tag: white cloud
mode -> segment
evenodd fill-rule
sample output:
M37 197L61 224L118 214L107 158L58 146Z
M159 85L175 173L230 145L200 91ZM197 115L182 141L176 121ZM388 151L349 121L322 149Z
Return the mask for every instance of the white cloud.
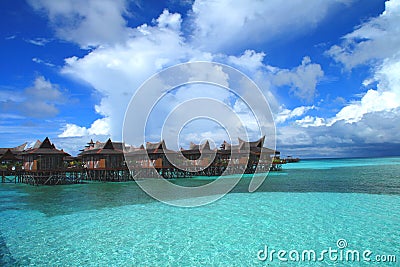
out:
M352 32L344 36L343 44L332 46L327 53L337 61L342 63L345 69L349 70L363 63L371 68L372 76L365 79L363 83L367 90L359 99L349 103L338 112L334 117L325 119L317 117L306 116L296 121L296 124L279 129L278 143L287 153L304 155L313 157L318 156L365 156L366 152L371 156L394 155L400 148L400 140L398 136L400 129L400 39L398 22L400 17L400 1L387 1L386 9L381 15L366 22L358 27ZM311 149L318 146L318 150Z
M76 43L83 47L87 47L110 44L121 41L127 36L126 22L123 16L126 11L126 0L89 0L85 1L75 0L58 1L48 0L29 0L30 5L39 11L43 11L48 17L52 26L55 30L58 37L62 39Z
M225 63L232 64L250 75L259 84L270 104L273 111L281 111L275 96L270 91L271 87L286 85L291 86L296 95L302 98L309 98L314 95L317 82L323 74L320 65L311 62L309 58L305 57L300 66L289 70L270 66L263 64L264 53L251 50L246 50L242 55L234 56L207 53L198 49L184 39L180 28L182 20L180 15L171 13L165 9L162 14L155 20L156 24L151 26L145 24L130 30L130 35L125 43L104 47L98 47L82 58L73 57L66 59L66 63L63 69L64 73L83 80L92 85L103 96L100 104L96 106L96 112L106 118L113 139L120 139L124 114L131 96L136 89L150 76L164 68L178 63L195 60L215 60ZM226 80L226 75L220 75L219 70L210 70L209 77L198 77L199 73L206 74L195 70L191 70L197 79L214 79L225 86L229 85ZM79 125L71 128L70 132L63 129L62 136L68 136L72 133L82 133ZM170 106L181 101L183 97L175 99L170 98ZM226 99L226 94L215 93L216 99ZM193 97L201 94L190 91L190 95ZM185 91L180 91L183 95Z
M5 40L12 40L16 38L18 36L14 35L9 35L11 36L7 36L6 35Z
M14 95L7 98L0 102L0 107L3 112L17 112L24 116L32 118L48 118L56 116L59 113L58 106L66 103L68 99L64 93L59 89L58 85L53 84L42 76L38 76L31 87L26 88L22 93L14 93Z
M193 11L186 22L182 21L181 15L164 10L158 18L152 21L153 25L144 24L135 28L127 28L125 19L127 3L123 0L113 1L109 0L99 1L94 0L80 1L75 0L59 1L43 0L35 1L31 0L30 4L36 9L46 13L59 38L77 43L83 47L96 46L93 50L82 58L75 57L67 58L62 72L89 83L103 96L95 111L104 118L101 129L92 126L88 128L73 124L66 124L59 136L73 136L92 133L96 134L96 129L103 133L111 133L114 139L121 139L122 120L125 110L132 94L146 79L163 68L179 63L194 60L214 60L235 65L246 72L259 84L270 104L273 111L281 112L280 105L271 90L282 85L288 85L296 97L309 100L314 97L318 81L323 75L320 65L311 62L306 56L301 65L292 69L281 69L263 64L265 53L248 50L236 57L224 54L212 54L220 48L228 48L231 42L240 48L240 43L249 45L267 41L290 32L302 33L316 26L326 15L328 8L334 7L338 1L313 1L305 3L297 0L283 5L277 1L262 2L234 1L205 2L197 0L193 5ZM188 25L194 22L191 34L194 38L184 37L181 29L181 25ZM40 58L34 61L41 64Z
M57 85L52 84L50 81L46 80L43 76L40 76L35 79L33 86L25 89L25 93L27 96L29 101L30 100L46 100L58 102L64 102L62 93L59 89Z
M294 0L283 3L279 0L259 1L234 0L208 1L198 0L192 5L191 24L193 28L192 41L196 46L206 50L217 52L225 52L234 47L237 49L244 49L284 37L298 35L311 30L317 26L324 18L330 9L331 12L341 1L324 1L312 0L308 1Z
M292 110L287 109L282 107L280 112L276 115L275 120L276 123L283 123L288 120L292 118L299 117L303 115L310 110L315 109L315 106L299 106L301 107L297 107Z
M379 16L370 20L356 28L354 31L344 36L342 45L333 45L326 53L334 58L336 61L341 63L349 70L361 64L368 63L373 60L380 60L391 57L395 54L399 52L400 42L400 29L399 25L400 17L400 1L396 0L393 0L385 2L385 11Z
M236 66L240 66L241 68L245 68L254 72L264 66L263 64L263 60L265 56L265 53L261 52L262 53L258 53L253 50L246 50L241 56L237 57L233 56L229 56L228 58L228 62Z
M176 21L177 15L165 11L158 20L164 22L153 26L143 25L131 31L132 33L128 40L123 44L116 45L112 47L100 47L94 50L90 53L82 58L73 57L66 59L66 64L63 69L63 73L71 75L75 78L81 79L89 83L103 96L100 104L96 106L96 112L107 118L108 126L111 130L113 138L117 139L121 139L121 133L124 114L131 96L140 85L153 74L168 66L189 60L193 58L201 59L203 56L201 52L187 46L184 42L177 27L164 23L167 21ZM205 55L207 59L210 57Z
M7 119L14 120L25 119L25 117L23 116L18 115L9 113L1 113L0 115L0 119Z
M263 62L265 55L263 52L258 53L253 50L246 50L241 56L229 56L224 58L220 55L218 56L228 63L242 71L255 81L257 85L263 92L270 105L272 111L276 114L283 112L282 108L275 96L274 93L277 93L277 89L282 86L290 86L294 95L301 100L307 101L311 102L316 94L316 88L319 81L323 78L324 74L320 65L315 63L312 63L310 57L304 57L300 65L291 69L281 69L281 68L265 64Z
M109 118L103 118L95 120L89 128L79 126L75 124L67 123L63 128L63 132L57 136L60 137L82 137L90 135L110 135L110 126Z
M301 65L291 70L283 69L285 70L276 70L273 79L273 83L277 86L287 85L291 86L291 90L295 96L303 100L310 102L314 99L316 92L316 87L319 80L324 76L324 72L319 64L311 63L311 59L308 57L304 57L302 61Z
M133 92L148 78L156 72L178 63L194 60L213 60L233 65L248 75L260 86L276 116L276 122L283 124L295 118L295 123L278 128L278 146L287 151L307 153L317 146L319 155L337 155L345 152L350 144L354 150L366 148L369 143L381 144L398 143L400 94L400 68L398 15L399 5L397 1L386 2L386 11L380 16L365 23L343 38L343 43L333 47L326 53L349 69L373 61L373 76L365 79L364 86L377 84L377 88L369 88L359 101L351 102L333 118L327 119L305 115L316 106L300 106L291 110L284 107L272 93L284 86L290 86L292 95L305 101L312 101L317 93L317 85L324 75L323 69L306 55L299 66L289 69L264 64L265 52L248 49L257 45L281 38L291 38L295 34L302 34L313 29L334 8L344 1L291 1L284 4L275 0L265 2L259 1L230 0L214 1L196 1L187 21L183 21L182 15L165 10L149 25L145 24L134 28L127 27L124 17L127 13L125 1L97 0L79 1L75 0L59 1L43 0L29 1L38 10L45 11L59 38L77 43L83 47L96 46L82 58L74 57L66 59L62 72L87 82L103 97L95 109L101 118L86 126L69 123L65 124L59 137L64 140L82 140L94 135L110 135L117 140L121 139L122 122L126 108ZM182 87L179 95L169 94L160 110L168 112L172 106L194 96L201 96L205 91L198 87L198 91L185 91ZM220 129L203 133L195 128L182 138L184 142L201 140L212 135L216 140L225 138L226 133ZM45 98L49 109L42 108L43 113L52 114L51 106L57 109L57 92L50 90ZM233 109L244 122L253 119L238 105L233 105ZM214 91L212 97L228 103L228 94ZM212 73L225 85L230 83L217 71ZM192 24L191 33L183 35L181 27ZM44 77L34 87L47 89ZM43 91L32 92L32 100ZM248 124L249 128L255 128L256 124ZM235 55L229 54L235 46ZM40 58L33 61L40 63Z
M75 124L72 124L68 123L64 126L63 130L64 129L63 133L59 134L58 137L75 137L86 136L88 133L88 131L86 127L81 127Z
M44 46L51 41L50 40L50 39L39 37L37 38L31 39L27 39L26 42L39 46Z
M169 28L175 31L180 31L182 21L181 16L179 13L175 13L171 14L166 8L156 21L159 27L162 28Z
M302 127L320 126L322 126L326 124L325 119L320 117L305 116L304 118L297 120L296 119L296 124L297 124Z
M396 92L391 91L389 92L380 92L376 90L370 89L362 98L360 101L356 101L346 106L339 111L336 115L328 124L331 125L337 121L343 120L349 123L352 123L360 121L364 115L372 112L381 111L389 111L395 108L400 106L400 95Z
M32 61L39 64L43 64L49 67L53 67L56 66L52 63L46 61L39 58L34 57L33 59L32 57Z
M379 156L398 153L395 148L400 148L400 140L397 135L400 130L400 108L390 111L372 112L364 115L357 123L347 123L344 121L338 121L329 126L323 124L317 127L300 127L296 125L291 125L278 128L278 147L283 150L286 155L300 155L309 157L356 156L365 156L367 152L369 156Z
M334 118L330 120L329 125L341 120L350 123L354 123L359 121L368 113L383 111L389 111L400 107L400 29L399 25L400 17L400 1L397 0L385 2L386 9L381 15L361 25L354 32L347 34L344 38L345 40L342 46L334 46L327 52L346 67L345 68L350 69L360 64L366 64L371 62L371 60L375 60L371 68L373 72L373 77L364 80L363 85L367 87L368 89L361 99L350 103L339 111ZM378 83L376 88L368 88L374 82Z
M109 124L110 126L109 118L101 118L103 119L99 119L93 122L91 126L88 130L88 134L91 135L110 135L110 129Z

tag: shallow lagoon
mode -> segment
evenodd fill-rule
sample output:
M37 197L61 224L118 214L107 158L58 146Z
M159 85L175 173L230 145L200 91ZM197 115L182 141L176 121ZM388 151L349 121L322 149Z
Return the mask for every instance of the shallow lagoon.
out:
M270 174L256 193L247 193L249 177L244 177L232 193L209 205L195 208L178 208L155 201L149 197L134 183L98 183L51 187L35 187L24 185L3 184L0 188L0 251L2 255L0 265L53 265L63 266L80 265L90 266L117 265L140 266L259 265L288 265L277 258L269 258L264 262L257 259L257 253L267 245L270 250L314 250L318 253L328 248L337 249L337 240L344 239L347 243L347 249L372 251L371 259L376 255L397 255L397 265L400 258L400 158L381 158L377 159L352 159L306 160L284 166L284 171ZM173 181L178 184L195 186L210 182L209 179L198 177L194 179L181 179ZM339 263L326 257L324 261L293 262L293 265L333 265ZM340 264L364 265L368 262L340 262Z

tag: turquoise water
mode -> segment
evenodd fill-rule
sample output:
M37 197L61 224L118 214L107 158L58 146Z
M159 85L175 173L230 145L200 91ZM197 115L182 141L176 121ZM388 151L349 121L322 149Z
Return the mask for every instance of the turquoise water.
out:
M326 255L323 261L280 261L276 255L261 262L257 257L258 252L268 246L268 250L314 250L318 254L325 249L333 248L344 253L349 249L360 251L369 250L373 253L370 257L396 255L396 263L380 263L381 266L400 266L400 158L308 160L284 166L284 172L271 173L256 193L246 193L250 176L243 178L233 192L212 204L195 208L178 208L155 201L140 190L135 183L100 183L47 187L35 187L24 185L4 184L0 186L0 266L191 266L273 266L281 264L285 266L331 265L350 266L376 266L377 262L347 262L343 260L332 260ZM194 186L210 182L199 177L195 179L174 180L177 184ZM344 238L348 244L346 248L339 249L336 242Z

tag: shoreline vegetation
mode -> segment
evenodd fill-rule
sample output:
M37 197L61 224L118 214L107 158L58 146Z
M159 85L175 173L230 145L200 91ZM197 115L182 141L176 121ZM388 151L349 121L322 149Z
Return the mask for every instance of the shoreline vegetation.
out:
M244 174L265 173L269 171L282 171L282 165L287 163L298 162L298 158L287 157L281 160L279 151L264 147L265 136L258 140L250 142L238 138L238 144L231 144L224 141L219 148L211 149L208 141L202 144L191 143L188 149L181 148L179 152L168 149L164 141L156 143L147 143L138 147L129 146L121 142L112 142L110 138L104 143L97 141L90 140L77 156L73 157L61 149L57 149L47 136L43 141L37 141L31 148L26 148L27 143L13 148L0 148L0 169L2 182L26 183L33 185L51 185L79 183L83 181L109 181L113 182L134 180L138 178L186 178L196 176L217 176L237 174Z

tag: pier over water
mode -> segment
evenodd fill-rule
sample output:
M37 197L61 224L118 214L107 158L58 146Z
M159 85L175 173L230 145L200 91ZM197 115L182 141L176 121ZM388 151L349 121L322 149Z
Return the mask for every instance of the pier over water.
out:
M33 147L26 149L19 147L5 150L0 157L0 174L2 183L26 183L32 185L55 185L81 183L87 181L119 182L132 181L138 178L158 178L162 177L168 179L198 176L219 176L237 174L267 173L269 171L280 171L286 160L281 160L279 151L263 147L265 137L253 142L249 142L238 139L240 144L234 145L224 142L219 149L211 149L207 140L204 144L191 144L189 148L178 151L169 150L163 141L156 143L147 143L137 148L118 142L112 142L110 138L104 143L90 141L77 157L72 157L67 153L56 148L46 136L43 142L37 141Z

